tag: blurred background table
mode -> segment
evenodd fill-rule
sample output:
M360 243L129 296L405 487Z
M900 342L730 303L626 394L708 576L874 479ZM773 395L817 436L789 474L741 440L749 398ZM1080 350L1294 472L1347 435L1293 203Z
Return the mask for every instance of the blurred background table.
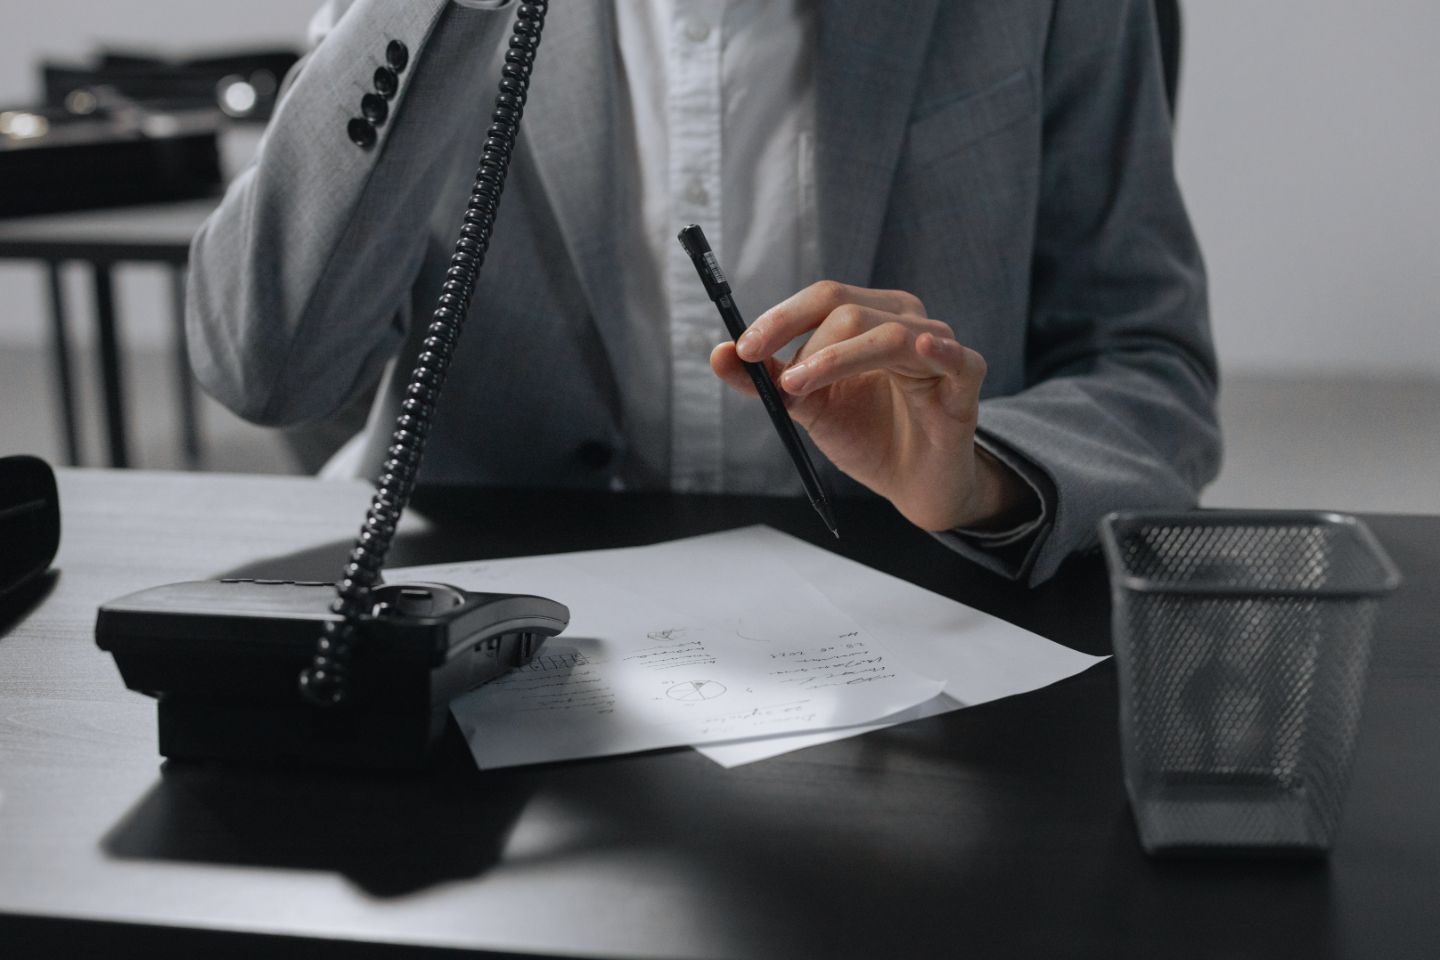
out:
M68 261L89 264L94 292L94 319L99 354L108 465L125 468L131 464L127 425L129 410L114 284L114 269L122 263L154 263L168 267L173 333L173 396L178 410L183 463L192 469L199 465L202 449L194 383L189 368L184 327L185 276L190 239L218 202L218 197L169 203L0 219L0 260L38 261L45 268L48 285L55 395L64 434L66 461L75 466L84 460L76 404L76 387L62 270Z

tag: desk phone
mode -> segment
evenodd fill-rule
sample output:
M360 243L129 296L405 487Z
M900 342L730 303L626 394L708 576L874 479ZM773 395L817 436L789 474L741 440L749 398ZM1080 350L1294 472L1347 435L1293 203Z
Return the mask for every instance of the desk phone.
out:
M444 282L405 394L367 516L338 580L325 584L240 580L173 584L142 591L102 605L96 624L97 643L113 655L128 686L157 696L161 753L174 759L289 761L327 765L398 767L424 765L441 737L450 699L529 659L543 640L568 624L568 609L545 598L471 593L445 584L381 584L381 568L414 485L435 407L484 260L517 135L548 2L518 3L490 125Z

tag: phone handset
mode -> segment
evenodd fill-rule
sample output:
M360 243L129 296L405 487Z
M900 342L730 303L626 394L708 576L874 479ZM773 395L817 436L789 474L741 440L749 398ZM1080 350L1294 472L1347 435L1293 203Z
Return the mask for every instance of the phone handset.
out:
M533 0L519 5L505 56L499 90L476 174L439 298L406 390L367 515L336 588L336 597L330 608L340 619L326 621L310 664L298 676L303 698L322 707L344 703L349 691L349 670L360 621L372 612L372 596L401 515L410 498L434 411L488 246L520 124L534 60L540 41L549 0Z
M503 75L474 184L434 314L410 379L372 502L340 581L333 583L230 577L157 586L107 602L98 610L95 633L100 648L111 652L128 688L156 697L160 754L177 761L210 760L395 769L423 768L438 756L453 699L531 660L547 638L561 633L570 621L567 607L544 597L473 592L441 583L380 583L380 570L412 491L432 416L486 251L519 126L547 2L520 3L504 59Z

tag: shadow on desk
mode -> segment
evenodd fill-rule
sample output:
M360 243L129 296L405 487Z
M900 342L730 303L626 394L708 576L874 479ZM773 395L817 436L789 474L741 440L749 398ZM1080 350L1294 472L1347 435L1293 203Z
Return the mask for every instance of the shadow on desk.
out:
M422 775L378 775L345 772L231 767L215 764L165 762L153 787L104 838L104 849L117 858L329 871L341 875L376 897L402 897L442 883L478 877L499 861L513 828L531 793L531 782L523 776L479 773L456 733L438 770Z

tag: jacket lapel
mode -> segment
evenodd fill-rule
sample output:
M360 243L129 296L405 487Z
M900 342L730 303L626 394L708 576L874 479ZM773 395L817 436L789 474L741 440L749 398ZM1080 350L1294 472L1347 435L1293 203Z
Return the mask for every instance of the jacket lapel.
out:
M623 380L635 364L630 328L622 316L624 274L616 239L634 216L632 196L637 187L618 165L617 138L625 122L613 8L608 4L588 2L553 6L547 19L522 126L520 149L529 150L594 321L605 333L602 341L613 367Z
M909 0L902 4L860 0L821 0L816 77L817 180L822 273L825 278L861 285L869 285L882 222L939 0Z

